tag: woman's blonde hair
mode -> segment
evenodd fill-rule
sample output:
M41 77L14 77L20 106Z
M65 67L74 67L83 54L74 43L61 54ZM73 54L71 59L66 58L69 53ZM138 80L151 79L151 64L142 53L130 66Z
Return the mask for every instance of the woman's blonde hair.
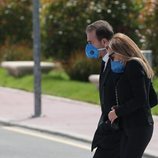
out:
M129 61L133 59L138 61L142 66L148 77L148 78L152 78L154 75L154 73L150 65L146 59L141 52L141 51L134 41L131 39L126 35L122 33L116 33L111 40L109 44L109 47L115 52L127 57Z

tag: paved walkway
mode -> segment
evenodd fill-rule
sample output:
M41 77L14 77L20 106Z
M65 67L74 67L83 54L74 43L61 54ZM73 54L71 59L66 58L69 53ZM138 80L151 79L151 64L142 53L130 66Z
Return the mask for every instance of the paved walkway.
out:
M32 93L19 90L0 87L0 122L33 129L50 132L51 133L60 135L67 136L89 142L91 142L94 133L99 119L100 113L100 107L96 105L92 105L88 103L81 102L52 96L44 95L42 97L42 116L37 118L33 118L32 116L34 113L34 96ZM155 127L154 134L150 143L148 147L145 152L148 155L158 158L158 117L154 117L155 123Z

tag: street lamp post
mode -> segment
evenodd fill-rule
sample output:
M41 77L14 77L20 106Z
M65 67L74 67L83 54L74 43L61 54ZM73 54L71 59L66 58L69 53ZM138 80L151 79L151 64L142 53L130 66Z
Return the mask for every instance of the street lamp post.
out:
M33 0L33 46L34 62L34 117L37 117L41 115L41 75L40 58L40 52L41 48L40 41L40 25L39 12L39 8L40 4L39 0Z

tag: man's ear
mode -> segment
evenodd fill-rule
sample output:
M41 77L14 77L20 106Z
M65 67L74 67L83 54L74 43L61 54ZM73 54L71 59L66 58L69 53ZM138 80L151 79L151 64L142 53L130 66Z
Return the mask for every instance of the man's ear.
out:
M109 42L106 38L103 38L102 40L102 44L105 46L107 46Z

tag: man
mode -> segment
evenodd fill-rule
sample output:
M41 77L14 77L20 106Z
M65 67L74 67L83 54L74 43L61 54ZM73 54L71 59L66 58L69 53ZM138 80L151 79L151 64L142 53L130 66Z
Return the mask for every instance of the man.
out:
M94 158L119 158L120 152L120 142L121 134L120 130L114 130L111 125L111 123L108 119L108 113L110 112L113 105L116 105L115 86L113 80L113 79L109 57L107 52L108 46L110 40L113 36L113 30L110 24L106 21L102 20L99 20L87 26L86 30L87 40L88 43L86 49L86 53L88 57L95 55L95 58L102 58L101 69L100 73L99 86L99 93L100 97L101 109L102 112L98 126L93 139L92 146L92 150L97 147L97 150L95 151Z

